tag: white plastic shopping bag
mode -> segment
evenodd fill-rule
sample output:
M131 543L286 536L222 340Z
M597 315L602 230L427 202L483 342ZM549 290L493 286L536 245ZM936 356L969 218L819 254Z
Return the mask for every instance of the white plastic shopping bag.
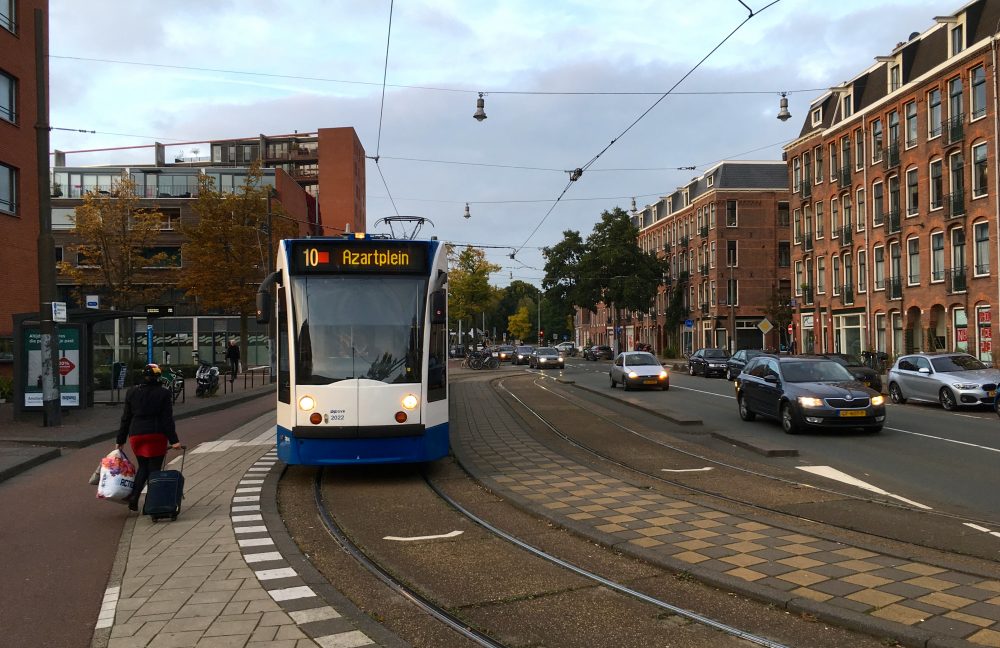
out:
M122 501L129 497L132 493L136 472L136 468L124 453L116 449L103 458L101 462L100 479L98 484L97 497L103 499Z

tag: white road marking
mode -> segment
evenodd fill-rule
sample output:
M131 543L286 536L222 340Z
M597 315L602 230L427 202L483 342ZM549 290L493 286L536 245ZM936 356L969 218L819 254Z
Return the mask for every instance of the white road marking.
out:
M272 580L282 578L288 578L298 576L297 572L291 568L286 567L267 570L254 571L258 580Z
M709 471L713 469L712 467L701 467L703 468L681 469L661 469L662 472L680 473L683 472L692 472Z
M964 525L981 532L988 533L991 531L987 528L973 523L966 522Z
M675 384L671 384L671 389L675 388L683 390L691 391L708 395L731 399L735 399L735 396L723 394L681 386Z
M268 590L268 594L277 602L317 596L308 586L294 587L272 590Z
M958 444L1000 453L1000 448L996 448L942 437L921 433L890 427L886 427L886 429L912 435Z
M116 608L120 594L120 586L115 586L106 589L103 599L95 629L109 628L113 626L116 613Z
M890 493L878 487L853 477L829 466L797 466L798 469L820 476L839 481L873 492L896 499L915 507L931 511L931 507L919 503L908 499L901 496Z
M437 539L441 539L455 537L463 533L464 531L456 530L446 534L414 537L403 537L387 536L382 539L386 540L399 541L404 542Z

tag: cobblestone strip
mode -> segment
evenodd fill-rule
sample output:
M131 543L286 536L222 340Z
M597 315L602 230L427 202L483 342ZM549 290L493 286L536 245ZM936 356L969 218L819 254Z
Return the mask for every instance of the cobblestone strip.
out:
M949 638L984 646L1000 646L1000 581L842 544L641 489L567 459L535 441L505 407L494 390L484 381L453 385L453 449L463 465L488 485L561 523L646 558L720 582L731 582L791 606L816 610L819 602L838 619L870 618L894 623L900 635Z

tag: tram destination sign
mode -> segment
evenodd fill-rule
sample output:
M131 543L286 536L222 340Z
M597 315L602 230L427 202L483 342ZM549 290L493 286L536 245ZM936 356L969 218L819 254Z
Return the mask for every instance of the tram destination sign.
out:
M297 274L354 273L373 274L427 274L427 246L411 242L345 239L347 240L317 240L295 241L291 246L289 263L290 273Z

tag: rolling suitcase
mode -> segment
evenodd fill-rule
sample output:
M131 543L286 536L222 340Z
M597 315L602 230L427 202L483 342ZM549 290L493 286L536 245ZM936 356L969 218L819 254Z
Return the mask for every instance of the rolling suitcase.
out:
M186 454L186 446L182 446L182 457L180 470L164 470L152 472L148 478L146 496L143 508L143 515L150 515L153 522L167 518L175 521L180 511L181 501L183 497L184 478L182 473L184 461Z

